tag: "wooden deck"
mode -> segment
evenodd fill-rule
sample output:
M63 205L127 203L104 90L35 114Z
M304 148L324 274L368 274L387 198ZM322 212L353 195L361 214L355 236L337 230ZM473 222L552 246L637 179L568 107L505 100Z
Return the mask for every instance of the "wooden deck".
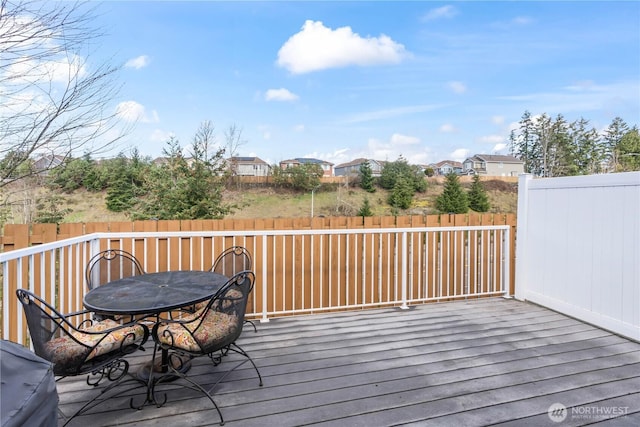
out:
M640 426L640 343L631 341L538 306L513 300L484 299L421 305L408 310L385 309L284 318L258 325L258 334L246 327L239 342L253 357L264 379L264 386L260 387L254 370L248 363L232 373L217 387L214 397L229 427L325 425L340 426L385 426L389 425L450 426L498 425L505 426L544 426L571 425ZM168 402L161 408L151 405L139 410L129 409L129 395L114 397L71 421L68 426L193 426L218 425L219 418L209 399L174 383L167 386ZM98 389L90 390L82 378L67 378L58 383L61 410L69 414ZM214 368L205 357L195 360L190 373L197 382L210 385L223 369L233 365L231 359ZM553 422L547 413L552 404L562 404L567 408L563 422ZM131 360L136 364L147 361L151 354L138 352ZM140 401L143 389L132 392ZM610 414L624 415L611 420Z

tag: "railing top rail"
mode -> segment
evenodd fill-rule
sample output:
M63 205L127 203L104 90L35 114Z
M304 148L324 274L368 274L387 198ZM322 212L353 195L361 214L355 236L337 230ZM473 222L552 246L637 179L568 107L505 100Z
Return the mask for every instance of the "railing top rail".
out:
M315 235L338 234L377 234L394 233L417 232L436 232L459 231L505 230L510 229L511 225L491 225L489 226L456 226L434 227L373 228L325 229L290 229L278 230L274 229L268 230L227 230L205 231L184 231L162 232L123 232L93 233L99 238L134 238L149 237L153 238L172 237L207 237L250 236L293 235Z
M7 252L0 253L0 263L22 257L57 249L63 247L86 242L99 238L98 233L91 233L93 234L88 234L41 244L25 248L18 249Z
M0 254L0 263L19 258L71 245L88 242L93 240L108 239L178 238L201 237L259 236L313 235L369 234L417 233L422 232L476 231L495 230L509 230L511 225L489 225L487 226L461 226L427 227L382 228L344 229L317 229L273 230L227 230L193 231L151 232L98 232L47 243L27 248L18 249Z

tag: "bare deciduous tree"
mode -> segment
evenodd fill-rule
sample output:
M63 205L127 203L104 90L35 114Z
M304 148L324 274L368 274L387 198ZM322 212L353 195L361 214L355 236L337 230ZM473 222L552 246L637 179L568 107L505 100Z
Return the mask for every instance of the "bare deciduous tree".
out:
M236 176L237 172L237 162L233 159L237 156L239 147L240 147L248 142L242 138L242 128L238 128L235 124L231 124L225 132L225 144L226 142L225 151L226 155L229 160L229 167L232 175Z
M123 136L127 129L117 129L118 120L113 101L120 87L114 83L115 74L121 67L105 63L95 66L89 63L88 58L101 34L90 25L96 10L84 3L62 2L55 3L25 0L0 0L0 111L0 188L14 181L40 173L56 166L71 155L103 153ZM37 167L34 162L39 159Z

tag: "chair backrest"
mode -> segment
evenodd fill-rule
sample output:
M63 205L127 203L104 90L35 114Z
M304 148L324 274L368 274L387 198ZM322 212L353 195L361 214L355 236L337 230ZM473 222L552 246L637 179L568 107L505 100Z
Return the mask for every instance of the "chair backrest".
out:
M59 312L39 297L24 289L19 289L15 292L24 310L32 345L36 354L44 359L49 360L48 353L45 349L45 344L54 338L58 338L64 335L64 327L65 319Z
M201 348L203 353L207 354L218 350L234 343L242 331L248 298L254 286L255 276L253 272L248 270L235 273L210 300L206 306L199 312L199 321L188 327ZM218 338L206 341L200 340L199 336L212 337L216 333L202 333L203 329L212 327L211 321L218 324L225 332L220 334Z
M87 285L89 290L113 280L144 274L144 270L138 260L130 253L126 251L117 249L110 249L98 253L91 258L87 265L85 274Z
M142 325L131 326L125 325L120 325L112 321L112 326L102 323L94 324L92 320L86 318L88 312L77 312L66 315L62 314L41 298L25 289L17 289L16 294L24 310L32 345L36 354L46 360L52 362L54 374L58 376L77 375L97 371L141 347L147 340L149 333L148 327ZM70 318L77 318L78 326L71 323Z
M241 246L233 246L226 249L219 255L217 257L210 271L230 277L239 272L250 270L252 269L252 259L250 254L247 249Z

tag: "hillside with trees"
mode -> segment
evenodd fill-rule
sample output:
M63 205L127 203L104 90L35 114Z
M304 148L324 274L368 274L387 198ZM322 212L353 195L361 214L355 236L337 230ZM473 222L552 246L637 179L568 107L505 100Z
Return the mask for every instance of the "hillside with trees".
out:
M444 177L429 177L429 171L408 163L403 157L385 163L380 176L374 177L366 166L343 184L322 182L323 170L316 164L302 164L284 169L272 164L272 174L261 183L248 182L235 174L225 158L226 147L216 145L212 123L207 121L200 125L187 149L175 137L167 141L162 158L153 160L142 156L136 149L109 159L95 160L89 154L79 157L67 156L60 165L42 174L33 174L12 182L4 188L0 222L45 222L49 223L141 220L150 219L201 219L322 216L357 216L479 212L515 213L517 198L516 178L505 179L451 175ZM586 132L583 121L558 133L544 132L545 115L535 120L526 115L520 133L512 132L513 152L524 161L528 171L541 176L558 176L616 171L640 170L640 158L633 149L640 151L640 140L637 127L630 128L618 118L598 138L594 131ZM24 160L18 167L24 171L35 167L29 160ZM557 132L563 129L556 120L552 128Z

